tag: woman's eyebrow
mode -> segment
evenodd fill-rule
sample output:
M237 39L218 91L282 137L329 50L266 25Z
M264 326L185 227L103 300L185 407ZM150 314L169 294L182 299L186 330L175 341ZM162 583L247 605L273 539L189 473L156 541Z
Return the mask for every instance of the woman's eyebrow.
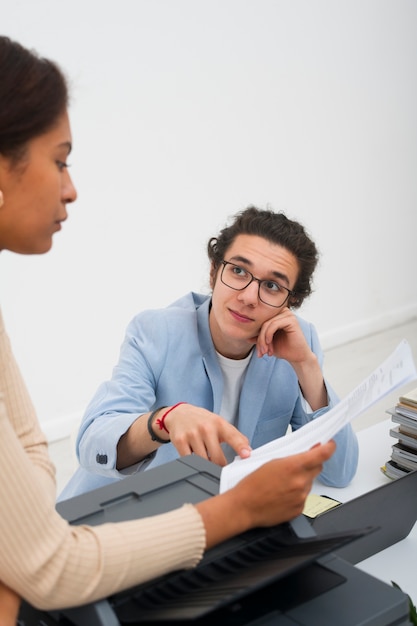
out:
M253 263L248 259L247 258L240 255L236 255L230 258L230 260L234 262L236 261L240 263L243 263L247 265L251 268L253 267ZM272 270L271 270L270 274L276 278L277 278L283 281L288 285L289 285L289 281L288 277L284 274L283 273Z
M64 141L58 145L58 148L66 148L67 152L68 156L69 155L72 149L72 143L69 141Z

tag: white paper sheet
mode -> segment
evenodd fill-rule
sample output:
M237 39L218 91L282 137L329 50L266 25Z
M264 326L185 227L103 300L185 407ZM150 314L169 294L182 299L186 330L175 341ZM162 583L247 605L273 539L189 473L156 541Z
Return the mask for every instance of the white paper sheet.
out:
M296 454L307 450L318 443L324 443L330 440L341 428L368 409L375 403L397 388L416 378L417 374L410 347L407 341L403 340L396 349L375 371L332 409L294 432L274 440L252 451L251 456L245 460L236 456L234 461L223 468L221 473L220 488L221 493L233 487L245 476L270 460Z

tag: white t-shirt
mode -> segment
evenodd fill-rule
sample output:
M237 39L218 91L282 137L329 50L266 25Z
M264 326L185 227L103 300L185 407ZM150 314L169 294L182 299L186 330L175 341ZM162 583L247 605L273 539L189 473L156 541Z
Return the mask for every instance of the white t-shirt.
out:
M237 420L240 395L246 371L252 355L252 349L248 356L239 360L227 358L217 352L219 362L223 375L224 386L221 406L220 411L220 415L231 424L235 425ZM222 444L223 450L228 461L232 461L237 454L231 447L226 444Z

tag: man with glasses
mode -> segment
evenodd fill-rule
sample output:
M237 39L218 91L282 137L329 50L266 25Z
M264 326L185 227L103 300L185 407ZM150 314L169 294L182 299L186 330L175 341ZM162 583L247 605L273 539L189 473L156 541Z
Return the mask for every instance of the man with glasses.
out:
M61 495L63 499L108 483L140 470L162 464L180 456L194 453L223 466L237 455L243 458L249 456L252 449L285 435L288 428L297 429L332 407L339 400L322 374L322 353L315 328L293 312L311 292L311 281L318 259L317 248L300 224L282 214L250 207L235 216L234 222L208 241L208 255L211 263L210 284L212 292L209 296L191 293L165 309L141 312L129 323L119 359L111 380L102 384L87 409L77 438L77 449L81 466ZM347 485L355 474L358 458L357 440L351 426L347 425L335 436L336 452L325 464L319 477L325 484L342 487Z

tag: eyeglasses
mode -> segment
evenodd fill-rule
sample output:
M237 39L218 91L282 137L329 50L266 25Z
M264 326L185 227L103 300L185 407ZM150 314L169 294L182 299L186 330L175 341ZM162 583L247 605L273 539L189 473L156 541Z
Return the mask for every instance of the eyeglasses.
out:
M274 281L266 279L262 280L253 276L253 274L244 268L233 263L223 260L222 263L223 267L221 273L221 280L223 284L237 291L241 291L248 287L253 281L258 282L258 296L260 301L270 306L278 308L284 305L290 296L295 296L296 292L285 287Z

